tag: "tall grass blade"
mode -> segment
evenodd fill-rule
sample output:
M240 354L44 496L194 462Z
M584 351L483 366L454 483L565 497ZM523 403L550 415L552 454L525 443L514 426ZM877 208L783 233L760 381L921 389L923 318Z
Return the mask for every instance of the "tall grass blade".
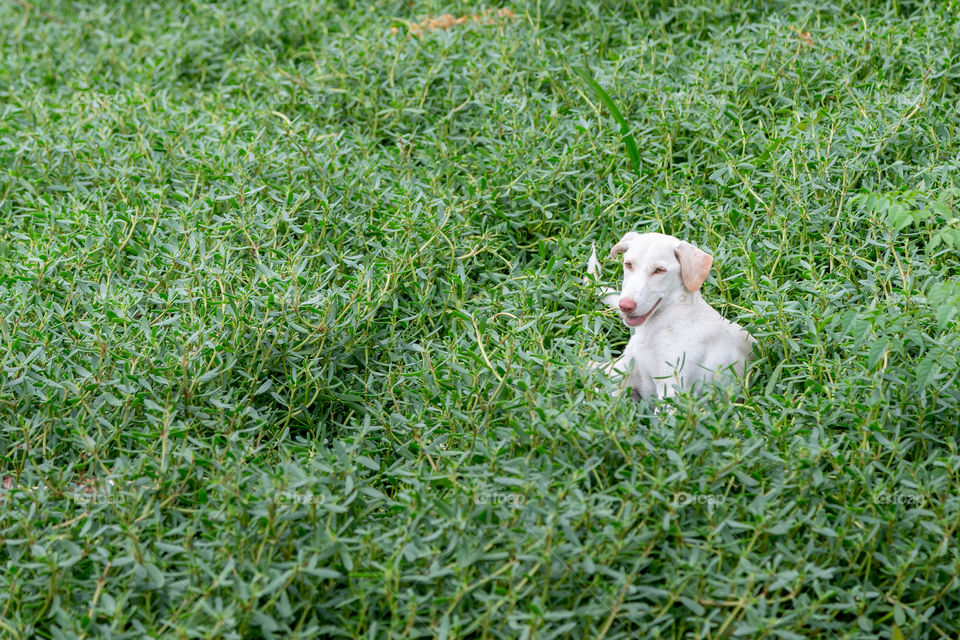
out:
M608 109L613 117L620 125L621 136L634 172L640 176L640 158L635 141L630 131L629 125L613 100L595 79L590 71L585 67L575 66L571 68L592 90Z

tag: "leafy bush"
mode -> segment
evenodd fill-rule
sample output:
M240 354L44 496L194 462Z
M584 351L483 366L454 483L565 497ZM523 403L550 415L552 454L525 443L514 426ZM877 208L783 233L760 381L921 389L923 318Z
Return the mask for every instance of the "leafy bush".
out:
M423 21L432 16L478 14L478 5L339 1L94 3L33 0L0 4L0 635L16 638L605 637L943 638L957 636L960 496L956 201L958 14L950 4L530 2L488 19ZM607 247L628 229L673 233L710 250L716 259L705 297L760 341L747 391L672 400L670 412L617 398L587 364L620 351L628 335L581 277L590 246ZM610 112L570 69L585 65L622 115L638 153L630 159Z

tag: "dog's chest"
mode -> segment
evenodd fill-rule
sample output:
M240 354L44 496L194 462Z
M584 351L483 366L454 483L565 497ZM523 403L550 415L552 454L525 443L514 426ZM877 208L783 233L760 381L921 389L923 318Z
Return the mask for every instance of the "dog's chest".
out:
M699 363L703 358L702 350L696 342L682 340L675 327L666 327L655 336L637 334L632 337L627 346L626 350L634 361L634 368L645 370L654 375L661 375L682 369L691 364Z
M695 340L690 340L691 331L684 327L685 323L665 324L661 326L651 326L649 330L638 330L630 339L624 353L632 363L629 385L641 396L650 397L658 395L658 387L668 384L678 384L685 389L697 381L704 357L702 346Z

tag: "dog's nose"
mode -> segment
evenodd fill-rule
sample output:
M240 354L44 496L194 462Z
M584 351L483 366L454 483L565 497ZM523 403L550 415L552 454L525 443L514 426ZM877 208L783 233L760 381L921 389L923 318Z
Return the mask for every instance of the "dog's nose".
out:
M635 310L637 305L636 302L628 298L621 298L619 302L619 308L624 312L629 313Z

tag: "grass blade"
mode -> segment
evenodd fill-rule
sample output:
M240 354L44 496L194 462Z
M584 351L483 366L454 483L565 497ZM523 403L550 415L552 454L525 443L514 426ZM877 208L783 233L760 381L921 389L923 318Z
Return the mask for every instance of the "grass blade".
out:
M620 124L621 137L624 144L634 172L640 176L640 159L637 147L628 123L612 99L595 79L590 71L585 67L575 66L571 68L592 90L608 109L613 117Z

